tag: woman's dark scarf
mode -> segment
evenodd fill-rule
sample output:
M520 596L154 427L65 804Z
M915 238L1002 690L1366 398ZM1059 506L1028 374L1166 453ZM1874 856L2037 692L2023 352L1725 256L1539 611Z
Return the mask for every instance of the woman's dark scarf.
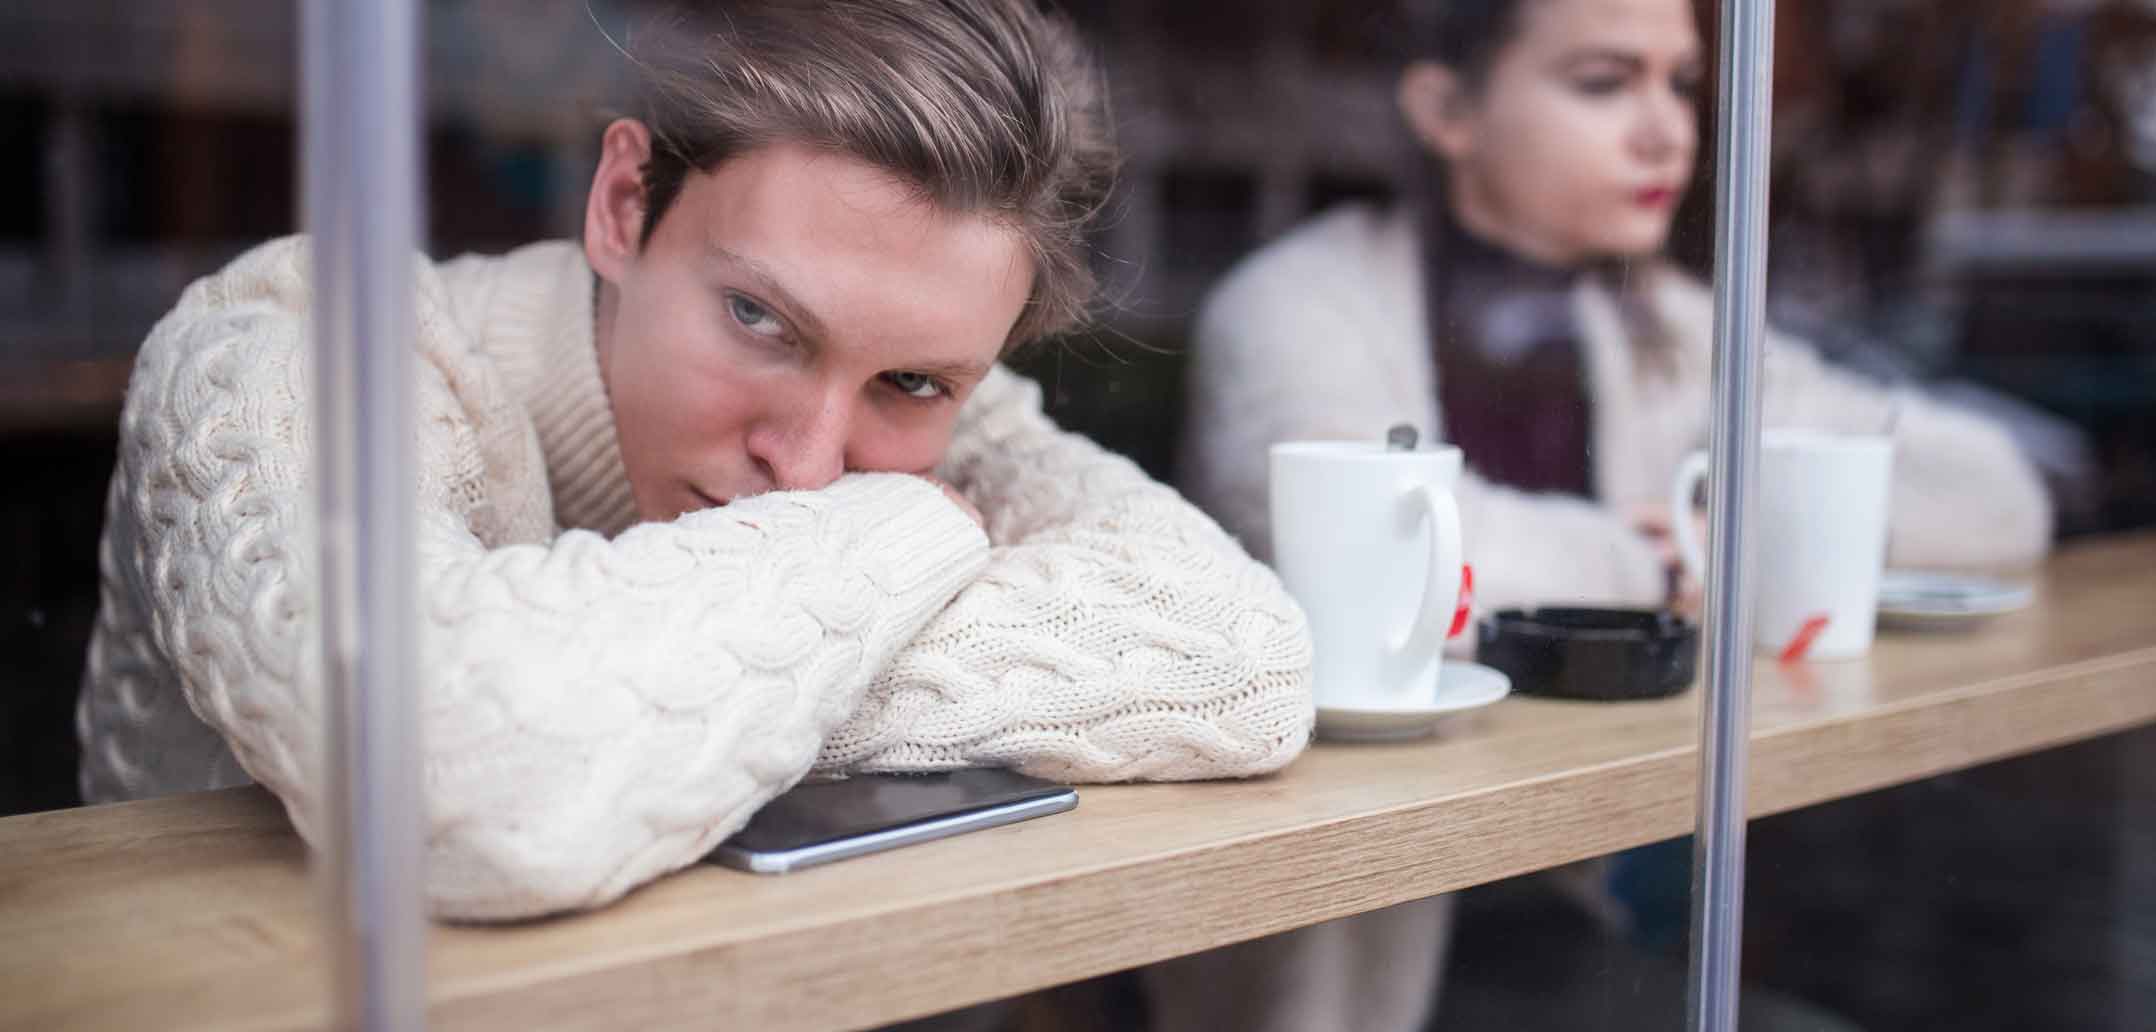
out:
M1526 491L1595 496L1590 450L1593 413L1581 330L1572 300L1574 286L1592 269L1540 265L1469 234L1440 204L1425 205L1421 236L1426 307L1445 439L1463 450L1467 467L1488 481Z

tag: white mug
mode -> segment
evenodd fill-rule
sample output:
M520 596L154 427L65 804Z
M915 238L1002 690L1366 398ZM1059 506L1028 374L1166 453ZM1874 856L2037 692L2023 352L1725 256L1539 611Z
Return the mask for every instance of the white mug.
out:
M1810 659L1846 659L1867 654L1873 640L1879 587L1886 554L1893 449L1890 437L1775 428L1762 432L1754 538L1755 647L1765 652L1782 653L1815 616L1827 619L1804 653ZM1695 491L1708 474L1708 456L1701 451L1688 456L1675 477L1670 503L1675 540L1688 572L1704 584L1707 562L1689 516Z
M1459 515L1453 492L1464 464L1460 450L1449 446L1393 452L1378 442L1291 442L1270 448L1270 506L1275 568L1309 619L1313 643L1314 693L1320 706L1376 708L1428 705L1434 698L1444 645L1452 627L1461 588L1463 555Z

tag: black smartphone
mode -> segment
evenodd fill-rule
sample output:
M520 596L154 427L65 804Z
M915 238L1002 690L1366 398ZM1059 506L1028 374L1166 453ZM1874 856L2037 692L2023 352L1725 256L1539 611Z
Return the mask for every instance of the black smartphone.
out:
M746 826L722 843L706 860L755 873L783 873L838 860L1069 810L1077 805L1077 794L1072 788L1003 769L966 769L928 774L870 774L798 785L764 805Z

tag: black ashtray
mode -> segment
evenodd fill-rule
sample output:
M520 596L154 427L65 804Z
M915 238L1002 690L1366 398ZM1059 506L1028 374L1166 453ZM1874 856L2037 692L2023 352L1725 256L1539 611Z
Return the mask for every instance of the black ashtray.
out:
M1508 609L1487 616L1479 623L1477 661L1507 673L1516 692L1539 696L1608 701L1663 697L1683 692L1695 677L1699 641L1698 626L1663 610L1547 607L1532 610Z

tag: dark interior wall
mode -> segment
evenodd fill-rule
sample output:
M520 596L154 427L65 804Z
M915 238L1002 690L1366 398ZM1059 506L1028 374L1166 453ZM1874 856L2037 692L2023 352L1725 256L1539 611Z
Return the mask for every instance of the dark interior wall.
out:
M1832 1008L1871 1029L1918 1030L2123 1029L2148 1027L2156 1006L2156 832L2156 790L2147 756L2156 755L2156 730L2142 729L1753 822L1749 834L1744 962L1751 978Z
M0 482L10 485L0 496L0 575L0 815L70 806L78 801L73 775L77 753L72 710L97 599L96 557L105 482L113 461L113 438L108 432L88 432L0 436Z

